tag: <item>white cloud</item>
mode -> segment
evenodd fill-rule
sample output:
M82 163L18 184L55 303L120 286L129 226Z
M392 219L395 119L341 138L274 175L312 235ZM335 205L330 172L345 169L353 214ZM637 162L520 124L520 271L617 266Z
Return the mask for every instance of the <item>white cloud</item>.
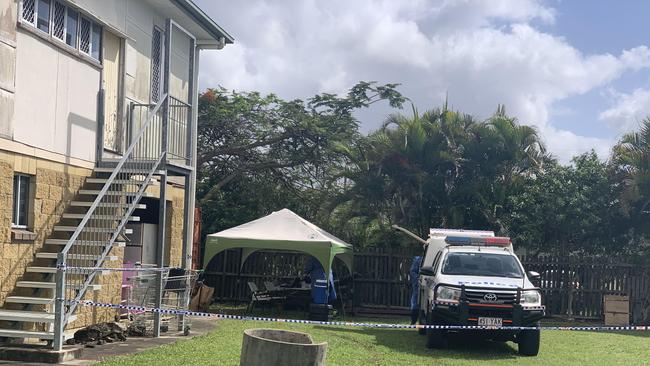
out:
M639 128L639 122L650 115L650 90L639 88L629 94L621 93L611 90L610 93L615 100L614 105L606 110L600 113L599 118L613 126L620 132L628 132Z
M565 162L574 154L593 148L604 154L613 141L585 137L553 126L550 119L555 102L608 85L626 71L650 67L650 49L644 46L622 51L620 55L603 54L585 55L561 37L542 32L534 26L534 22L554 24L555 10L536 0L366 0L346 1L342 0L282 2L259 0L240 2L203 0L197 2L236 38L236 43L219 52L203 53L201 87L220 85L230 89L274 92L285 98L305 98L320 92L342 92L360 80L403 83L400 90L422 110L440 105L448 92L450 102L459 109L483 117L490 115L499 103L503 104L524 123L534 124L540 129L551 150ZM390 112L386 106L359 114L365 130L377 127L384 115Z

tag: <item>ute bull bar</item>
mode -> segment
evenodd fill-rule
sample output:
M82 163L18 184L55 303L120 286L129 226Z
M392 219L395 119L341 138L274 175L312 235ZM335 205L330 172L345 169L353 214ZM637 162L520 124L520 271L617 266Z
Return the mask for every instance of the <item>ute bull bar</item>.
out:
M441 283L436 285L433 290L434 296L433 302L429 307L432 311L432 316L438 320L448 324L457 325L474 325L478 322L478 318L482 316L487 317L498 317L503 319L503 324L510 326L524 326L536 323L544 317L545 313L545 306L524 306L520 304L522 291L534 290L539 291L539 288L525 288L504 286L499 288L489 287L458 285L453 285ZM496 292L500 293L511 292L515 294L512 303L472 302L467 295L467 291L482 291L487 293ZM437 294L437 289L441 286L456 288L461 290L460 298L458 302L439 300L435 298ZM499 285L494 282L493 285Z

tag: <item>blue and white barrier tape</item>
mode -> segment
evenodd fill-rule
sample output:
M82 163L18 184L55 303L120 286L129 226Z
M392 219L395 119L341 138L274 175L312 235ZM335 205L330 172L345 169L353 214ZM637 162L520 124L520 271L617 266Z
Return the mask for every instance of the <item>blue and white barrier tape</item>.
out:
M198 317L206 317L220 319L258 321L332 326L353 327L378 328L395 329L433 329L456 330L550 330L575 331L646 331L650 330L650 326L504 326L499 328L483 326L449 325L414 325L404 324L370 323L335 321L321 321L247 316L199 312L186 310L167 309L128 305L95 302L84 300L65 300L66 304L71 304L76 303L83 306L88 306L128 310L132 311L179 315Z
M170 267L143 267L121 268L95 267L79 267L62 265L58 265L56 269L61 269L64 271L68 271L72 272L77 271L81 272L82 271L86 272L97 271L105 271L128 272L166 272L170 270Z

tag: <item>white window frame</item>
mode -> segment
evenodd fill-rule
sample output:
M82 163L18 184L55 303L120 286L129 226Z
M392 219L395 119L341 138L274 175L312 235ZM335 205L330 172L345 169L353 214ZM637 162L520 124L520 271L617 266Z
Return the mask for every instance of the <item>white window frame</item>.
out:
M25 221L26 221L24 225L18 224L14 222L14 218L19 219L20 215L20 197L19 193L25 189L21 189L21 179L18 180L18 191L13 191L12 210L12 228L21 229L27 229L29 222L29 204L30 194L29 190L31 185L31 176L26 174L16 173L14 175L14 180L17 177L27 177L27 182L25 204L27 211L25 214Z

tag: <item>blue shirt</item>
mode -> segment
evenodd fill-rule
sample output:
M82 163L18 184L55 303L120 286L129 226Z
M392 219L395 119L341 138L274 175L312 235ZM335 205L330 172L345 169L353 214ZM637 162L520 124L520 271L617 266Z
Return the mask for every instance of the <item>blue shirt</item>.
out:
M323 266L321 264L315 257L311 257L308 261L304 271L309 274L312 282L312 287L315 280L325 280L326 277ZM333 272L329 272L329 301L336 299L336 295L334 287Z

